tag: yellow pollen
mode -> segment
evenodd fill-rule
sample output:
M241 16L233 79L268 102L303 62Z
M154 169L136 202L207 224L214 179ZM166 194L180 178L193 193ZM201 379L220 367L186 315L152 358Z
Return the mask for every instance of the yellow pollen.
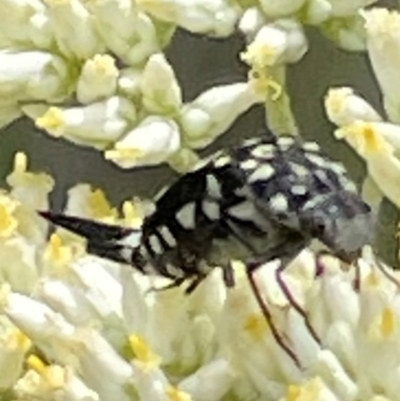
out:
M131 335L129 338L129 343L134 354L138 362L144 367L148 369L152 369L158 367L161 362L160 356L153 352L149 346L145 341L145 340L140 337L136 335Z
M104 155L105 159L110 160L126 160L131 161L136 160L141 157L145 154L142 150L135 148L120 148L119 150L117 146L114 150L109 150L104 152Z
M141 213L139 202L140 201L133 201L125 201L122 206L122 210L126 224L130 227L138 228L142 225L143 217L143 213Z
M263 69L271 66L275 62L277 55L276 48L264 43L253 42L248 46L246 51L242 52L240 55L241 60L245 62L249 65L257 69Z
M20 330L19 329L15 329L11 331L9 341L9 345L12 349L16 349L24 351L26 351L30 348L32 343L30 339Z
M255 339L260 340L263 338L268 331L268 325L263 315L259 314L251 314L247 319L244 325L244 329L250 333Z
M192 401L192 398L188 393L178 390L176 387L170 386L166 389L166 393L170 401Z
M366 123L365 125L363 134L364 134L366 150L370 152L383 152L387 151L389 147L386 143L384 139L376 131L370 124Z
M88 61L88 67L89 67L95 71L98 75L102 75L104 76L109 75L113 75L116 71L115 62L114 58L106 54L105 55L97 54L92 59Z
M400 29L400 18L397 11L390 11L384 8L376 8L362 13L362 16L365 18L366 22L365 26L369 34L376 39L398 40L398 33Z
M36 355L32 354L27 359L27 361L26 361L29 367L37 372L42 375L45 371L47 367L47 366L43 360Z
M350 88L344 87L342 88L334 88L329 90L327 96L325 97L326 107L331 110L336 114L341 113L345 106L347 97L348 97L354 94L354 91Z
M9 205L0 203L0 236L3 237L8 237L14 232L18 225L18 222L11 214L13 210L10 210L10 209Z
M88 204L91 212L94 218L99 218L110 217L115 218L117 217L117 213L116 209L111 207L103 191L99 189L96 189L90 193L88 200Z
M321 379L318 376L306 382L303 386L291 385L288 388L287 397L286 395L285 401L311 401L316 400L321 398L321 391L323 387Z
M28 159L27 155L23 152L17 152L14 157L14 167L13 169L15 173L24 173L27 171L28 165Z
M382 336L387 338L391 336L395 331L397 327L397 319L395 314L391 308L385 308L382 313L381 317L381 321L380 328Z
M336 130L335 133L336 138L341 139L348 137L357 151L362 155L370 153L383 153L388 154L393 153L393 147L389 145L374 127L373 123L363 122L356 122L347 127Z
M365 279L365 285L372 288L375 287L377 287L380 283L381 281L379 275L374 271L373 271L367 275Z
M54 107L50 107L44 114L43 116L37 118L35 122L38 128L44 129L52 134L57 137L62 136L62 131L65 126L65 122L63 112L60 108Z
M58 264L67 264L71 260L73 255L72 248L64 244L62 239L60 235L53 233L50 237L47 247L45 251L44 258Z
M298 401L301 394L301 389L299 386L295 385L289 385L287 391L287 393L285 401Z

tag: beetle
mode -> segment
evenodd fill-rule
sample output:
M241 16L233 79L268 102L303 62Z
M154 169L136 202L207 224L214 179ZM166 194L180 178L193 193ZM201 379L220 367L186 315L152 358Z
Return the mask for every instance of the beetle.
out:
M342 164L332 160L324 154L316 142L304 142L298 137L287 135L265 135L243 141L238 145L218 152L191 171L181 176L160 196L155 200L155 209L144 220L140 229L105 224L80 217L45 211L39 212L44 218L87 239L87 252L97 256L128 264L145 274L155 274L171 279L170 288L189 282L185 293L190 294L216 265L221 267L224 282L227 287L234 287L235 281L231 261L236 258L244 262L251 287L276 340L289 356L299 365L296 355L273 324L271 314L258 289L254 277L254 272L269 260L280 259L280 265L276 272L277 281L290 302L303 317L315 340L320 341L308 320L306 312L294 300L282 277L282 273L291 260L315 238L327 246L331 253L346 263L352 263L359 257L362 247L372 241L374 230L374 218L370 208L362 199Z

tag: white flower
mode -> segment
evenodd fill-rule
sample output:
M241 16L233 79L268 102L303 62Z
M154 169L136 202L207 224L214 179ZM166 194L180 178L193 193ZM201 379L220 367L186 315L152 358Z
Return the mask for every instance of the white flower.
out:
M14 48L21 45L28 46L33 46L42 49L50 48L54 40L53 33L51 29L50 24L45 5L40 0L5 0L0 3L0 15L8 15L2 22L0 33L0 48Z
M66 213L73 215L84 217L85 216L96 220L114 222L117 216L117 210L111 206L104 192L98 188L93 188L87 184L79 184L68 190L68 200L66 208Z
M48 52L31 50L32 51L0 50L0 95L5 98L17 100L35 100L58 101L64 99L69 92L68 81L68 66L62 58Z
M66 400L93 400L112 399L130 401L134 392L139 401L217 401L225 398L274 400L295 399L306 397L324 400L374 399L377 395L395 400L400 390L396 377L400 364L400 353L394 352L400 345L399 287L378 269L374 256L367 249L359 263L361 284L359 292L353 289L355 270L343 271L338 260L332 257L322 257L317 265L313 254L306 249L284 271L283 278L292 296L308 315L309 327L282 291L275 277L278 260L268 263L255 272L256 285L272 316L272 322L291 355L278 344L257 304L241 265L235 264L236 287L232 289L226 289L216 268L191 296L185 296L182 288L160 292L148 292L150 287L159 287L168 283L166 279L144 276L128 266L122 266L74 251L72 238L66 244L54 233L46 250L26 238L36 257L31 263L42 272L39 285L24 289L26 295L18 294L4 283L0 296L1 310L29 339L52 364L48 365L33 355L26 359L28 369L24 374L21 367L30 342L26 340L14 343L19 346L7 348L13 342L2 341L0 319L0 364L14 354L15 374L4 376L3 381L19 396L52 400L55 394ZM111 208L101 191L93 191L87 186L78 186L71 193L69 212L111 222L119 221L116 211ZM369 143L366 136L362 155L392 147L380 137ZM13 235L20 235L16 230L25 217L20 217L11 228ZM132 211L128 203L124 211L127 222ZM6 332L20 333L8 322ZM15 209L10 202L7 211L12 214ZM14 186L20 182L14 174Z
M182 107L180 122L183 128L183 134L186 144L192 148L202 148L208 145L229 128L236 118L256 103L263 100L256 94L250 84L246 83L238 83L224 86L215 87L199 95L196 99Z
M141 80L142 70L134 68L126 68L121 70L120 71L118 82L118 89L120 93L130 98L135 99L139 99L141 96L140 84Z
M362 14L365 19L365 27L367 34L367 42L368 54L370 59L376 76L384 96L385 108L391 120L395 122L400 122L400 99L399 95L400 87L398 77L398 66L400 62L400 13L396 10L391 11L381 8L377 8L366 11Z
M39 399L44 401L58 399L56 400L81 401L100 401L98 394L92 390L74 373L73 369L53 364L48 366L36 356L32 354L28 359L28 364L31 368L25 374L15 385L14 389L18 397L22 399Z
M367 6L377 2L377 0L354 0L350 1L346 0L328 0L332 8L331 9L332 16L339 17L344 17L353 15L357 13L361 9Z
M143 70L140 80L140 87L142 94L142 102L147 111L152 114L167 115L173 115L177 113L182 103L181 94L181 90L175 76L173 69L162 54L155 54L150 57Z
M12 387L16 382L22 373L25 356L31 345L31 341L18 329L3 317L1 318L0 331L0 368L3 373L0 378L0 391L4 391Z
M225 359L221 358L210 362L179 383L179 389L180 389L189 394L193 394L196 401L216 401L222 399L231 387L235 379L235 374L228 362Z
M112 161L122 167L127 168L146 165L153 165L165 162L172 155L180 148L180 133L177 124L172 120L165 118L150 116L143 120L138 126L128 133L121 139L114 143L114 148L105 152L105 158Z
M79 0L60 1L48 0L44 0L51 20L51 24L58 48L62 53L69 57L73 56L79 59L84 59L89 58L98 53L104 52L105 48L104 44L100 41L95 28L93 18L89 12Z
M368 173L376 185L380 188L381 192L397 206L400 206L400 188L398 184L400 181L400 160L398 156L400 153L400 127L392 124L381 122L370 122L356 121L354 123L339 129L334 133L338 139L345 139L365 161Z
M355 94L353 89L346 87L339 88L330 88L325 98L325 110L331 122L341 127L351 124L359 120L362 121L381 121L381 117L371 105L361 97Z
M143 63L151 54L159 52L160 50L161 37L159 37L154 22L145 14L138 11L134 2L123 0L102 0L94 2L87 2L86 5L94 16L98 34L110 50L119 57L132 65Z
M297 12L306 2L306 0L260 0L260 5L262 9L267 16L271 18L275 18L284 16L288 16Z
M364 20L359 13L345 18L332 18L321 25L321 28L324 34L340 47L349 51L364 51L366 48L366 35L364 25Z
M76 92L77 98L81 103L85 104L100 100L101 99L110 97L114 95L116 91L119 72L115 64L115 60L110 56L97 54L92 59L88 59L83 66L77 84Z
M101 149L120 138L122 135L136 119L136 113L135 106L126 98L114 96L106 100L94 103L86 106L66 108L51 107L41 116L37 118L35 122L37 126L45 130L50 134L57 137L63 137L73 142L84 145L89 145L96 148ZM34 107L24 106L24 111L33 115L35 111Z
M239 30L243 32L249 40L253 40L258 31L262 28L262 26L266 24L266 18L259 7L249 7L243 14L238 24Z
M307 40L301 26L297 21L289 19L281 19L262 27L257 34L252 42L248 46L245 53L242 55L242 59L248 64L254 68L260 69L270 67L274 65L285 63L294 63L301 59L306 52L308 48Z
M329 0L309 0L305 6L305 16L304 20L308 23L312 25L318 25L324 22L331 16L332 6Z
M227 36L233 33L236 23L241 13L241 8L232 1L224 0L191 0L190 3L185 0L136 0L139 7L163 21L169 22L193 32L202 33L206 33L217 36Z

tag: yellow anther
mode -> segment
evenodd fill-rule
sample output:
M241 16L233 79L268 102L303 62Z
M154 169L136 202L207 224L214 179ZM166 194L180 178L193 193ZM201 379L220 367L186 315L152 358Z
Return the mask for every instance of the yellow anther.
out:
M17 152L14 156L14 167L13 169L15 173L24 173L27 171L28 167L28 159L27 155L23 152Z
M178 390L176 387L170 386L166 389L166 393L170 401L192 401L192 398L188 393Z
M98 219L103 218L117 218L117 213L116 209L111 207L103 191L99 189L94 189L90 194L88 198L88 204L93 217Z
M381 281L379 276L376 271L372 271L366 276L365 281L365 285L372 288L377 287L380 283Z
M250 333L255 339L260 340L265 336L269 329L269 327L265 320L264 316L260 314L251 314L247 319L244 325L244 329Z
M289 385L287 391L286 400L284 401L298 401L301 393L301 387L300 387L296 385Z
M142 150L135 148L120 148L119 150L117 146L115 149L106 151L105 150L104 155L105 159L110 160L119 160L124 161L122 160L132 161L138 159L143 156L144 156L144 152Z
M60 235L53 233L50 237L47 247L45 251L44 258L51 261L51 262L63 265L68 263L72 259L73 255L72 249L69 245L64 245L63 241Z
M396 315L392 309L390 308L385 308L382 313L381 317L381 321L380 328L382 336L386 338L390 337L396 330L397 326L397 320Z
M96 71L97 74L105 76L108 75L112 75L114 74L116 70L115 63L115 59L112 57L106 54L96 54L92 59L87 61L87 63L88 67L95 71Z
M133 352L135 355L137 361L144 367L148 369L152 369L158 367L161 362L161 357L152 351L150 347L143 338L136 335L131 335L129 338L129 343Z
M29 367L37 372L42 375L45 371L47 367L46 363L39 357L37 355L31 354L27 359L26 361Z
M35 123L37 127L44 129L52 134L56 136L61 136L63 130L65 126L65 121L64 117L63 112L60 108L54 107L50 107L44 114L44 115L36 119Z

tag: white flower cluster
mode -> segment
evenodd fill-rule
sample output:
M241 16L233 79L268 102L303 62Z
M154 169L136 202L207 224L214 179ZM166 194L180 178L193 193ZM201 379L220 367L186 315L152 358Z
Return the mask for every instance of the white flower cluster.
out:
M283 274L292 295L307 316L307 321L283 292L275 277L275 261L257 271L257 285L270 309L277 330L298 359L298 364L280 347L259 308L240 264L236 265L237 285L232 289L225 288L217 270L188 298L179 289L157 292L150 289L164 285L164 279L142 276L131 268L88 256L80 239L59 229L47 240L47 225L35 212L48 209L48 196L55 184L50 176L28 172L26 155L18 153L13 171L8 177L9 190L0 190L0 399L18 401L330 401L400 401L400 291L398 282L376 260L368 247L359 263L360 288L355 290L355 269L345 271L338 260L327 256L317 261L311 250L305 250ZM375 74L382 91L385 118L349 87L331 89L326 98L327 117L338 126L335 136L346 141L366 161L367 173L362 194L377 207L384 195L400 208L400 91L397 87L400 58L400 12L370 7L373 0L0 0L0 108L0 127L25 114L49 134L103 151L104 157L125 168L166 163L184 172L197 160L195 150L208 146L251 106L259 102L266 106L269 126L278 132L297 132L285 83L286 65L300 61L309 48L303 26L314 26L346 50L367 50ZM182 89L164 53L177 27L206 36L227 37L239 28L249 42L240 57L250 68L248 80L210 88L188 103L183 101ZM70 191L66 212L106 222L139 226L145 213L143 204L135 200L125 201L122 216L110 206L103 192L80 183Z
M274 261L257 271L257 283L271 310L277 328L296 354L300 367L279 347L256 303L240 263L235 266L238 279L235 289L226 289L217 270L190 296L184 296L181 289L157 292L148 289L164 285L166 280L142 276L129 267L87 256L79 239L59 230L46 243L46 228L34 210L47 207L47 196L54 183L49 176L29 173L25 155L17 154L13 173L7 177L11 190L2 190L0 198L0 272L2 279L0 291L0 397L17 401L215 401L232 400L257 401L261 400L302 401L377 401L400 400L400 292L398 286L378 269L371 252L367 249L360 263L360 291L354 289L354 270L344 272L338 261L327 255L317 263L312 253L306 249L285 271L285 280L297 302L304 308L320 342L316 341L300 314L292 307L275 280ZM138 202L126 201L122 218L109 205L102 192L81 184L70 191L67 211L104 221L131 225L140 224L141 213Z
M382 92L383 106L387 117L383 117L364 99L355 93L351 87L330 89L325 100L325 106L329 119L339 127L335 132L336 138L345 140L358 154L365 162L368 174L363 186L364 197L372 204L379 205L384 195L399 208L400 206L400 87L398 83L398 74L400 63L400 12L394 10L390 11L383 8L374 8L362 12L367 38L367 46L369 59Z
M162 163L167 162L177 170L186 171L197 160L194 150L208 145L226 130L238 116L256 103L266 103L269 127L277 131L296 132L296 126L290 110L289 99L285 89L285 64L297 62L306 52L308 45L302 25L314 25L346 49L363 49L365 43L359 10L376 1L372 0L98 0L0 0L0 15L6 16L0 27L0 128L23 114L33 119L38 127L57 137L62 137L81 145L90 146L103 151L106 158L124 168ZM169 44L177 27L200 34L217 37L229 37L237 28L243 32L249 43L241 58L251 67L248 81L213 87L186 104L182 100L182 90L172 68L162 52Z

